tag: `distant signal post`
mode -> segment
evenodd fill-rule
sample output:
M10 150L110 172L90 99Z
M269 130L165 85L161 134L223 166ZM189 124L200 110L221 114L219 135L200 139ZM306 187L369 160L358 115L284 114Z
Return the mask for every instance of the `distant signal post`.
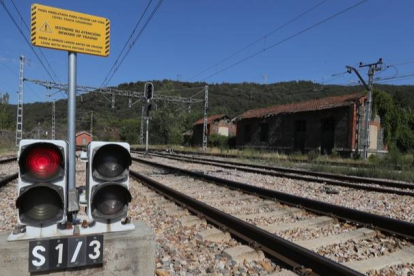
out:
M48 48L58 50L68 51L68 126L67 139L69 144L68 157L68 205L67 210L71 222L75 221L79 206L78 197L75 183L76 155L76 101L77 79L77 53L87 54L107 57L110 52L110 21L105 18L56 8L37 4L33 4L31 8L31 43L35 46Z

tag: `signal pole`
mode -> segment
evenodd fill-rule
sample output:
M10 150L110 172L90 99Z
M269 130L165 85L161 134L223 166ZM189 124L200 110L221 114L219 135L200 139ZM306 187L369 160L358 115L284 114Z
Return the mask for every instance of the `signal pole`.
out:
M23 104L24 84L24 68L25 58L22 54L20 57L19 83L18 97L17 108L17 112L16 133L16 146L19 146L20 141L22 140L23 124Z
M146 141L145 156L149 155L148 154L149 138L149 122L150 116L149 118L150 111L152 107L151 100L153 99L154 93L154 85L150 82L146 82L144 88L144 96L147 101L146 110Z
M91 138L93 139L93 109L91 112L91 116L90 129Z
M376 71L380 71L381 69L380 65L383 63L381 57L377 62L368 64L363 64L361 61L359 67L361 68L365 67L369 67L368 74L368 84L366 84L362 77L361 77L359 73L354 67L346 66L348 70L348 73L351 73L351 70L355 72L358 77L364 85L368 92L365 110L365 127L364 131L363 152L363 159L366 160L368 159L368 151L370 143L369 131L370 129L370 123L372 108L372 90L374 75Z
M148 98L147 102L146 115L146 140L145 155L149 154L148 153L149 141L149 114L150 108L149 110L150 105L150 101Z
M144 143L144 123L145 109L145 105L143 105L142 108L141 118L140 131L140 144L143 145Z
M208 127L207 117L208 103L208 85L206 85L205 88L204 93L205 91L205 95L204 104L205 102L204 109L203 128L203 151L204 153L207 149L208 138L207 137L208 131L207 127Z
M77 54L74 52L68 52L68 126L67 139L69 144L68 161L69 168L68 179L68 211L72 218L68 221L74 222L76 218L76 213L79 209L78 197L76 187L75 177L76 171L76 102L77 80Z
M52 111L52 140L55 140L55 100L53 100Z

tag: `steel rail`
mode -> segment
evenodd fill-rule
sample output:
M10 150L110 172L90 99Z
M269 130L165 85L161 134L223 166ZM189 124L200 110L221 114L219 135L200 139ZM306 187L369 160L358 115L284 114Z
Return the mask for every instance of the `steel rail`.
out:
M0 160L0 164L4 164L5 163L17 161L17 157L13 157L9 158Z
M4 178L0 180L0 188L7 185L9 183L14 180L18 178L18 173L17 173L7 176Z
M174 150L175 154L176 153L187 155L193 155L206 156L226 158L240 158L243 156L240 156L233 154L207 153L209 152L194 152L179 150ZM367 169L374 167L374 166L375 165L366 163L354 164L345 164L341 162L329 161L318 161L317 163L319 164L335 166L344 167L353 167L351 168L360 167ZM302 163L308 164L312 163L306 160L298 160L290 159L285 161L296 163ZM247 157L247 156L243 158L258 160L265 160L265 161L269 158L256 156L251 156ZM393 166L393 170L399 170L402 169L398 166ZM142 151L141 149L137 148L136 148L132 150L138 151ZM162 150L151 150L160 152ZM279 160L283 161L283 159Z
M225 213L217 209L166 186L139 173L130 170L130 175L134 178L144 183L144 184L171 199L190 210L190 211L203 217L208 221L229 232L233 235L249 244L252 244L272 257L293 268L297 273L300 268L305 272L305 268L310 268L314 274L323 275L364 275L345 266L328 259L282 238L257 227L233 216Z
M197 158L192 157L174 156L152 153L152 155L159 157L182 161L187 161L189 162L207 165L212 165L229 169L235 169L247 172L280 177L285 177L293 179L308 181L357 189L385 193L390 193L407 196L414 196L414 192L369 186L340 181L335 179L336 175L326 174L322 174L318 176L315 176L316 173L312 172L311 176L304 176L309 173L306 171L275 167L255 165L246 164L235 162L220 161ZM404 189L414 189L414 184L410 183L385 182L377 183L373 180L372 184L397 188ZM338 179L346 179L352 182L358 183L358 178L353 177L349 179L345 176L339 175L338 174ZM334 181L326 178L316 178L318 177L332 177ZM285 170L289 172L280 172L280 170ZM362 182L366 184L366 181ZM269 171L262 171L267 170Z
M171 166L161 164L138 158L132 158L132 160L167 170L174 171L200 179L211 182L217 185L224 186L246 193L255 195L264 198L278 201L288 205L305 209L312 212L329 216L332 216L339 219L352 222L370 228L375 228L382 231L414 240L414 224L409 222L399 220L365 212L315 200L267 189L216 177Z
M373 184L403 189L414 189L414 183L400 182L391 180L379 179L363 177L351 176L339 174L334 174L295 169L280 167L262 165L250 164L240 162L236 162L220 160L212 160L210 159L191 156L184 156L182 157L196 159L204 161L235 165L242 166L246 166L254 168L269 170L284 172L289 173L305 174L317 177L321 177L330 178L341 181L345 181L357 183Z

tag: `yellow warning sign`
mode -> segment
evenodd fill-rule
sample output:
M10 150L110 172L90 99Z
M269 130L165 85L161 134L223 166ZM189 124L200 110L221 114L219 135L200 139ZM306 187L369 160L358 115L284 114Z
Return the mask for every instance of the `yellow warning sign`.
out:
M40 32L53 33L51 28L47 21L45 21L42 26L39 30Z
M108 56L110 51L110 21L106 18L89 15L42 5L37 4L33 4L31 10L31 43L35 46L87 54L102 56Z

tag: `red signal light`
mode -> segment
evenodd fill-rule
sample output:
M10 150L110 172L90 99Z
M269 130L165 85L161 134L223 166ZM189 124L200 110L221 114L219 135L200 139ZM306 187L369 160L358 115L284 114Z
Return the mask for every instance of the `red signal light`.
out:
M64 162L62 153L57 146L44 144L39 146L38 144L35 146L29 147L25 149L20 158L22 172L25 178L35 179L40 180L49 180L53 179L61 174Z

